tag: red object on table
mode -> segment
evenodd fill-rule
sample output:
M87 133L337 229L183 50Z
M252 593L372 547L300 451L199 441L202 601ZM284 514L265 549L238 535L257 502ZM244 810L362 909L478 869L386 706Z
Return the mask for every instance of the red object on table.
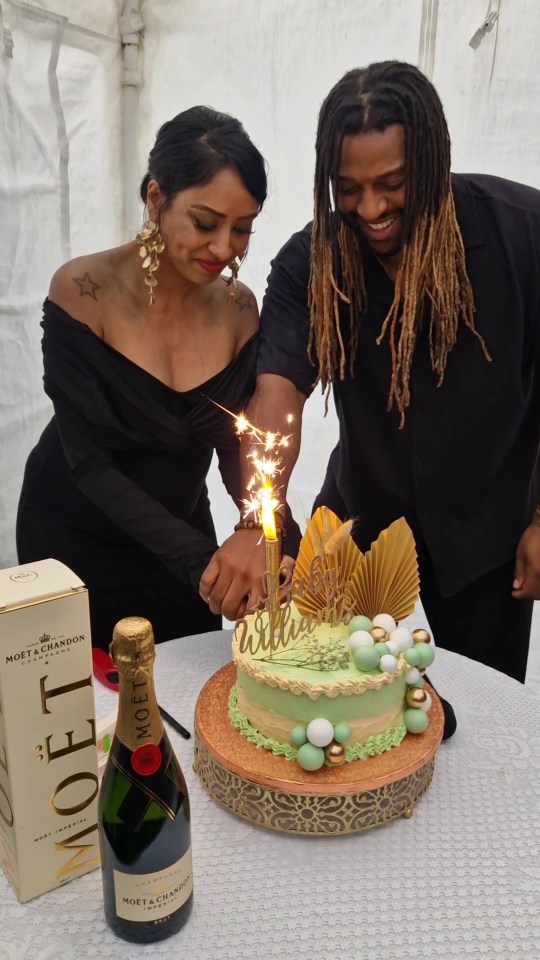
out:
M112 690L118 692L119 688L119 680L117 668L109 654L105 651L99 648L92 648L93 674L103 685Z

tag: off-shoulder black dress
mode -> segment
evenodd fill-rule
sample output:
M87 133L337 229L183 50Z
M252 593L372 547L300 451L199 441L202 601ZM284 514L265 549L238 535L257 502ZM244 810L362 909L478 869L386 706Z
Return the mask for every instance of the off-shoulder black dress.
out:
M219 628L221 619L212 615L198 594L198 582L217 545L205 480L216 449L221 473L229 493L240 503L239 452L233 421L212 400L235 412L244 408L252 392L258 335L254 335L225 369L200 386L185 392L173 390L118 352L48 299L44 305L43 334L44 386L54 405L54 416L27 460L17 519L17 548L21 564L52 556L66 563L89 587L93 645L107 649L115 622L124 616L141 615L152 621L157 642Z

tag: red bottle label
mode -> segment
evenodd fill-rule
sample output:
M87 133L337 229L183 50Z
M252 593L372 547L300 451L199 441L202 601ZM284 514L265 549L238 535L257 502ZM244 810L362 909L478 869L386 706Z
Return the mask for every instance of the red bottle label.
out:
M146 744L138 747L134 750L131 756L131 765L133 769L138 775L145 776L150 776L157 772L161 766L162 758L160 747L154 744Z
M136 832L140 829L149 803L156 802L173 821L186 797L175 782L169 775L169 768L173 759L168 741L164 735L159 744L141 744L133 752L115 736L113 740L109 757L111 764L119 770L133 785L128 791L118 811L121 820Z

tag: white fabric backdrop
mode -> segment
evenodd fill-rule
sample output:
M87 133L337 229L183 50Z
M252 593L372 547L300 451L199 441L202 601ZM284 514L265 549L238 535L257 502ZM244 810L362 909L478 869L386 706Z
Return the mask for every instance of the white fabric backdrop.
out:
M112 245L122 239L119 129L121 92L118 3L101 3L115 16L95 15L93 31L72 25L63 14L77 15L84 10L83 3L57 2L47 4L50 9L3 0L4 25L10 26L14 43L12 60L3 56L0 36L0 420L0 564L5 567L16 562L14 539L15 514L26 457L50 416L50 406L42 388L40 309L53 271L70 256ZM96 27L111 31L110 38L97 32Z
M145 81L140 93L138 155L126 159L144 173L148 151L160 123L188 106L202 102L237 115L269 161L271 194L256 229L243 277L261 300L271 258L290 234L310 219L316 119L322 98L346 69L380 59L400 58L429 69L445 106L453 142L454 170L491 172L540 187L540 74L536 68L540 37L539 0L408 0L259 0L144 0L140 5L146 28L139 62ZM0 566L15 563L14 519L25 459L47 418L50 409L41 389L40 309L52 271L67 257L113 245L126 236L122 206L122 59L119 18L126 4L121 0L32 0L0 0L0 6L14 39L13 59L4 58L0 36L0 444ZM337 434L334 414L323 420L319 394L307 403L301 457L292 480L291 501L300 521L308 514ZM213 468L210 487L219 537L228 535L236 514ZM483 21L488 9L499 10L499 22L474 51L468 43Z

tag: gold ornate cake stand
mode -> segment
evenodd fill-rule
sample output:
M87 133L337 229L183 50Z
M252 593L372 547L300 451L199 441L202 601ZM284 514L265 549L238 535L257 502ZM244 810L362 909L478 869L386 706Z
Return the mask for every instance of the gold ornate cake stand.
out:
M315 773L304 771L297 765L253 745L231 726L228 716L229 692L236 679L236 666L231 663L219 670L207 681L198 698L195 714L195 748L194 769L211 797L232 813L254 824L282 832L314 836L334 836L358 833L384 824L396 818L411 816L414 808L426 791L432 779L436 752L442 738L444 718L440 701L433 689L429 688L433 702L429 726L423 734L406 736L400 745L381 755L333 767L324 767Z

